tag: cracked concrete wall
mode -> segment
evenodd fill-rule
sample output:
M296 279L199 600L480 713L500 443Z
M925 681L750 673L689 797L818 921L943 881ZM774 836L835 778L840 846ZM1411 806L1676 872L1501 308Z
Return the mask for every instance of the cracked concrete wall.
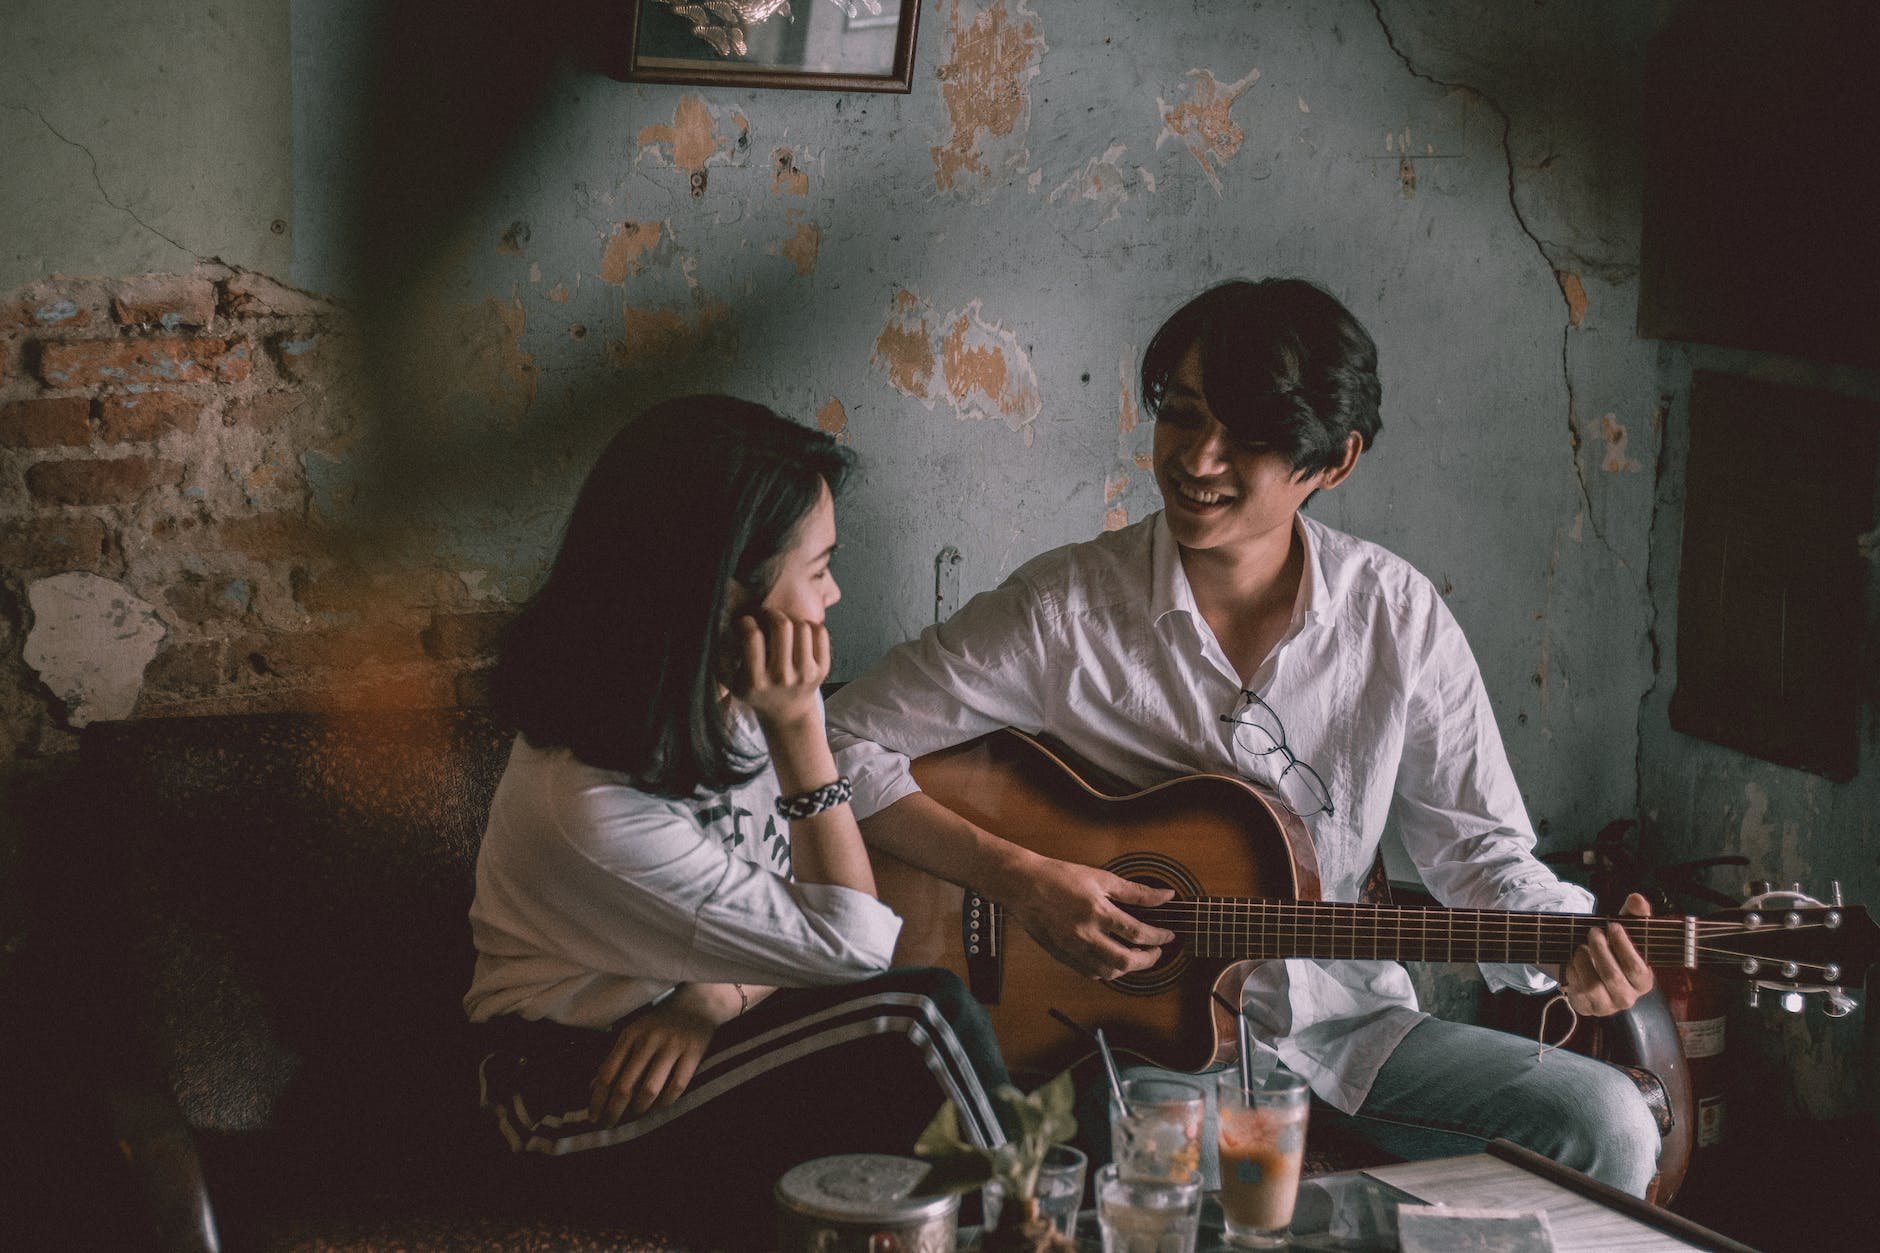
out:
M0 293L52 273L95 275L188 270L199 259L215 258L268 273L285 274L291 254L291 83L287 0L234 4L186 3L155 9L140 0L9 0L0 47L0 145L10 173L0 184L0 222L6 222L7 243L0 251Z
M564 508L594 450L627 411L683 390L733 390L820 425L856 447L865 470L844 505L838 675L852 674L933 617L936 556L950 546L961 599L1041 550L1141 518L1157 506L1132 382L1139 351L1165 315L1197 289L1230 275L1307 275L1342 296L1378 338L1385 384L1385 432L1350 484L1313 505L1323 520L1396 549L1436 580L1474 645L1532 815L1549 846L1573 846L1646 802L1668 848L1715 849L1698 793L1769 798L1756 821L1784 831L1787 811L1827 804L1810 870L1839 861L1865 833L1856 797L1821 800L1728 754L1689 754L1664 729L1668 524L1681 500L1675 441L1687 356L1635 336L1641 148L1636 107L1645 45L1669 3L1456 4L1425 0L1209 0L1154 6L1117 0L924 0L914 92L901 96L629 85L572 69L536 84L500 74L478 86L527 118L470 199L431 209L444 232L409 266L400 304L369 327L382 393L326 400L348 438L283 425L303 530L274 529L260 569L213 569L178 594L251 632L296 628L265 613L347 614L426 641L398 655L471 668L548 559ZM349 310L361 278L347 247L357 145L362 93L370 4L329 2L247 7L238 17L201 5L170 26L125 3L80 10L140 37L107 41L61 7L36 2L3 56L30 70L0 108L0 139L36 174L0 192L23 231L0 292L59 273L127 276L223 260L211 283L250 273L330 298L266 324L265 390L287 390L300 355L359 338ZM341 668L373 639L328 637L295 653L307 673ZM1434 967L1421 977L1431 1000L1465 1011L1473 992ZM63 719L30 684L7 695L8 718ZM251 672L214 689L221 708L264 699ZM372 563L322 548L337 533L368 536ZM1843 1051L1810 1065L1818 1088L1853 1063ZM227 452L170 435L180 465ZM24 609L0 627L16 660L27 628ZM165 512L145 505L126 518L133 540ZM296 543L330 564L293 579ZM363 227L395 231L400 205L387 202ZM1761 839L1743 808L1732 839ZM177 607L135 588L169 622Z

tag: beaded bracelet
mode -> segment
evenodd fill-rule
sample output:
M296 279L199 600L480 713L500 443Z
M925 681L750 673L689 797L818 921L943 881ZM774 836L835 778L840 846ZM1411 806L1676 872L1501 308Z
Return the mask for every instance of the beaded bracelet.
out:
M778 813L784 818L792 821L808 818L849 801L853 794L852 781L846 776L839 776L835 781L799 795L779 799L776 804Z

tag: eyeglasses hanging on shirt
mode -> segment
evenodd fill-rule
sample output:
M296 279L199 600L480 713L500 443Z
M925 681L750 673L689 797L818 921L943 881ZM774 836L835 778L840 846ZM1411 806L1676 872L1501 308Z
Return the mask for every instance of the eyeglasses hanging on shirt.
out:
M1255 692L1243 689L1234 712L1220 716L1221 722L1233 724L1236 745L1244 752L1257 757L1281 756L1286 763L1275 781L1275 789L1283 803L1298 817L1307 818L1322 812L1328 815L1336 814L1328 787L1314 768L1295 755L1287 743L1283 724L1277 712Z

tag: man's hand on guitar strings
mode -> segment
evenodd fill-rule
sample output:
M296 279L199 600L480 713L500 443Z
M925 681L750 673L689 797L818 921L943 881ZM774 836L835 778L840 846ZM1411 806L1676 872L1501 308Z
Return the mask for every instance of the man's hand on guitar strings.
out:
M1131 916L1122 906L1151 906L1166 903L1175 894L1169 889L1147 887L1094 867L1042 857L1024 877L1021 889L1006 903L1016 920L1053 956L1079 973L1098 979L1110 979L1152 966L1159 959L1162 945L1174 942L1176 935Z
M1628 1009L1655 985L1655 975L1636 949L1628 933L1619 923L1591 929L1585 942L1575 952L1561 981L1569 1005L1581 1016L1604 1017ZM1621 914L1635 917L1650 917L1650 905L1642 895L1634 893L1622 904Z

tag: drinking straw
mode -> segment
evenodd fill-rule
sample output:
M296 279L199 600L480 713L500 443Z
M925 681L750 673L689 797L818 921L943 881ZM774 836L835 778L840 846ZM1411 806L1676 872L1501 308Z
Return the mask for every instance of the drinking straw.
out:
M1054 1007L1047 1011L1057 1021L1094 1040L1102 1060L1109 1085L1120 1109L1127 1112L1129 1108L1118 1069L1101 1028L1091 1031Z
M1216 1002L1235 1017L1240 1057L1239 1062L1242 1089L1250 1091L1256 1087L1253 1072L1253 1043L1250 1025L1241 1007L1236 1006L1215 990L1211 990L1210 994Z

